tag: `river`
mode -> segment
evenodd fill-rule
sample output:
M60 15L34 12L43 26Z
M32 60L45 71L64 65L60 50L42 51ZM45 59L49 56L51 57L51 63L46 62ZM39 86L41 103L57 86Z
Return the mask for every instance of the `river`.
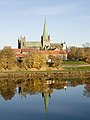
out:
M43 79L45 78L40 79L34 78L36 79L16 79L18 80L10 79L0 79L0 120L89 120L90 118L90 79L84 79L80 78L74 79L59 79L61 80L53 79Z

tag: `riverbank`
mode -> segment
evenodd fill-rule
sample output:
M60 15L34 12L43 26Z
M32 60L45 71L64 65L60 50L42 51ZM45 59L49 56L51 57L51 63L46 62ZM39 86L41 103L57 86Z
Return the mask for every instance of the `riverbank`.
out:
M49 78L47 79L52 78L59 78L57 79L62 78L74 78L72 77L76 78L80 78L78 77L83 78L90 78L90 71L73 71L75 70L69 71L64 71L56 70L58 71L53 70L50 70L46 71L15 71L1 72L0 74L0 78L17 78L15 79L20 78L31 78L29 79L38 78L38 79L45 78Z
M28 78L32 79L35 78L42 79L40 78L45 78L45 77L49 79L50 78L73 78L73 77L78 78L82 77L85 78L90 78L90 64L84 63L86 62L76 61L64 61L64 62L59 69L51 67L46 67L39 70L34 68L30 69L26 69L28 70L22 68L20 69L4 70L0 71L0 78L17 78L15 79L20 78Z

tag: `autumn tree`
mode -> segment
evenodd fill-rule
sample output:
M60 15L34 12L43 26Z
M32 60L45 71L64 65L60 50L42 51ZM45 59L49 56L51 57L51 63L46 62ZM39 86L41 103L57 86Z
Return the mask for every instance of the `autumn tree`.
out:
M73 46L74 47L71 47L68 53L68 59L73 60L79 59L77 58L78 48Z
M34 56L33 67L39 69L46 65L46 60L44 55L40 53L39 54L38 52L34 54Z
M14 98L15 93L15 89L16 85L15 85L14 81L13 81L10 79L6 79L2 81L0 81L0 90L2 97L6 100L11 100L12 98L13 96Z
M90 48L89 48L85 50L86 54L86 58L85 61L89 63L90 63Z
M86 53L84 48L78 48L77 52L77 56L78 60L85 61L86 59Z
M58 56L51 55L51 53L48 57L49 61L48 60L49 67L56 67L58 70L60 68L62 61L61 57L57 55Z
M68 52L68 59L71 60L79 60L84 61L90 63L90 50L89 43L84 44L84 47L81 48L73 47L72 46Z
M0 53L0 68L7 69L11 69L17 66L17 61L16 56L13 50L9 47L4 47L2 51Z
M56 55L58 56L54 56L54 62L53 66L57 68L58 70L61 66L62 60L60 56Z
M31 52L33 53L26 54L22 60L24 62L21 63L22 65L25 69L32 68L40 69L41 68L46 64L46 61L45 56L38 52Z

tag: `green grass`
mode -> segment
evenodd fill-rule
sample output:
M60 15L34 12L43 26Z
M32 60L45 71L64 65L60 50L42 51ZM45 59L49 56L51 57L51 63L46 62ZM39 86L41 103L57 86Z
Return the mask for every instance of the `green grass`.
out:
M63 61L62 65L82 65L89 64L83 61Z
M90 64L87 63L83 61L63 61L62 65L64 68L64 70L68 71L70 70L81 71L79 70L84 71L89 70L90 72ZM85 67L85 65L86 65L86 66Z
M84 66L80 67L65 67L64 71L65 70L67 70L70 71L68 70L72 71L70 70L79 71L90 71L90 66Z

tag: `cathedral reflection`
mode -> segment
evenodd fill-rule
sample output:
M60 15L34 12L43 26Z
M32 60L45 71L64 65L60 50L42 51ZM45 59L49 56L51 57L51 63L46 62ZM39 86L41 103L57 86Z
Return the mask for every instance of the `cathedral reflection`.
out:
M47 92L46 93L42 93L42 96L44 99L45 111L48 112L49 98L50 100L51 94Z
M48 112L48 108L50 100L51 97L53 92L54 92L54 89L59 90L65 90L65 92L68 88L69 87L74 87L78 85L84 85L84 89L83 94L84 95L88 97L90 97L90 80L67 80L69 81L64 80L50 79L33 79L35 80L29 79L24 79L16 80L6 79L2 79L4 80L0 80L0 93L3 99L4 97L4 100L11 100L14 96L15 98L15 94L17 94L22 98L20 99L28 97L26 96L28 95L33 95L39 93L41 93L44 103L45 107L45 111Z

